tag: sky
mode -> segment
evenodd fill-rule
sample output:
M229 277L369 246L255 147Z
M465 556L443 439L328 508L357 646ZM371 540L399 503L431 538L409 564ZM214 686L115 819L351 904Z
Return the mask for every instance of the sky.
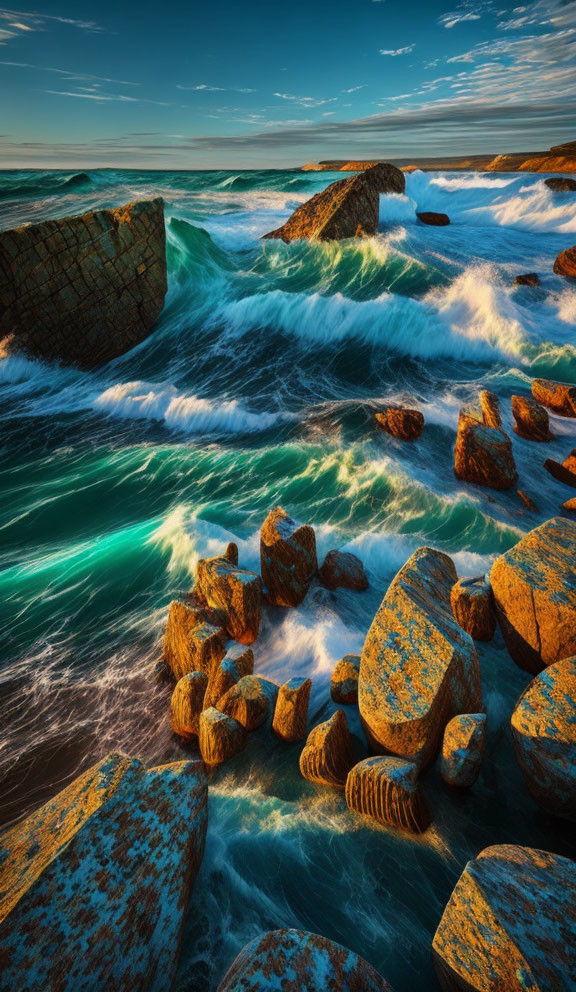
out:
M120 167L175 169L292 167L324 159L411 159L416 157L541 150L576 138L576 0L537 0L521 5L492 0L396 0L257 0L68 0L50 0L25 9L0 8L0 168L79 168Z

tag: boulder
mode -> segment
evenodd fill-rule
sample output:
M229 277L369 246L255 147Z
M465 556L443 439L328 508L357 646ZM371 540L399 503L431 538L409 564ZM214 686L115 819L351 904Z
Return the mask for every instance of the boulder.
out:
M245 946L233 962L219 986L217 992L297 992L394 992L370 964L353 952L319 935L292 929L284 929L266 933L256 938Z
M380 163L360 173L333 183L298 208L283 226L263 236L268 239L280 239L287 243L295 239L312 238L326 240L347 238L376 234L379 220L379 195L386 193L404 193L405 181L403 172L388 163Z
M233 718L248 732L255 730L266 720L269 710L269 699L263 688L259 677L252 675L246 675L230 687L224 695L218 700L217 709Z
M311 580L317 569L316 542L315 533L312 527L296 522L279 506L269 513L262 526L260 535L261 571L265 598L273 605L293 607L298 606L304 598Z
M576 657L563 659L550 666L533 680L520 696L511 719L512 734L517 758L529 790L536 800L551 813L576 820Z
M295 677L280 686L275 707L272 728L276 735L287 742L292 742L302 739L306 734L309 700L312 683L310 679Z
M360 655L346 655L337 663L332 674L331 681L331 699L339 705L344 704L356 704L358 701L358 683L360 667Z
M422 768L431 763L438 750L446 723L456 714L481 711L482 703L479 664L472 640L455 621L449 596L458 576L449 556L424 546L415 552L392 581L367 635L361 657L358 697L360 714L366 735L374 750L386 751L413 761Z
M563 509L570 512L576 512L576 497L569 499L563 503Z
M559 415L573 418L576 417L576 386L569 384L542 379L533 379L532 384L532 395L541 404Z
M309 734L300 757L300 770L305 779L320 784L344 787L349 770L355 764L355 758L346 718L343 710L337 710L330 719L316 726Z
M567 992L573 988L576 971L576 864L569 859L545 852L513 845L500 845L487 848L466 865L447 905L433 940L433 958L440 983L445 992Z
M551 475L559 481L576 489L576 449L573 449L570 455L565 459L562 464L552 459L545 459L544 466Z
M214 670L209 681L204 701L204 708L215 706L223 695L244 676L253 674L254 666L254 656L251 648L240 645L232 645L222 660Z
M548 413L544 407L532 398L514 395L511 398L512 411L515 423L514 429L516 434L526 439L537 441L551 441L553 436L550 431Z
M556 192L576 192L576 180L566 177L553 177L545 180L545 185Z
M540 281L539 277L537 273L528 273L524 274L521 274L515 277L514 281L514 285L521 285L525 286L536 287L540 285Z
M519 667L533 674L563 658L576 654L576 522L558 516L545 522L533 530L511 549L497 559L491 569L490 580L499 622L509 653Z
M236 755L245 747L247 736L246 730L237 720L213 707L209 707L201 713L199 723L199 745L201 754L204 761L208 766L215 766L225 762Z
M220 627L200 619L201 614L198 609L175 599L171 604L164 639L164 659L176 680L193 671L202 671L209 677L226 652L226 635L224 630Z
M199 560L196 570L196 588L200 596L212 607L221 611L224 617L225 628L230 637L242 644L252 644L258 636L261 616L261 578L256 573L238 568L238 550L236 544L229 544L225 555Z
M198 735L200 714L203 708L208 679L203 672L196 671L183 676L177 683L171 698L171 716L173 729L175 733L187 739Z
M479 399L482 416L482 421L485 426L496 429L502 429L502 422L498 397L492 392L488 390L481 390L479 394Z
M469 788L473 786L478 777L484 752L486 721L486 716L482 713L457 715L446 726L444 733L441 760L441 773L444 780L448 785L463 788Z
M375 413L375 418L385 431L395 437L402 440L414 440L421 435L424 425L424 416L419 410L402 407L388 406L382 411Z
M418 773L415 764L404 759L388 756L367 758L354 766L348 774L345 793L347 805L353 811L367 816L380 823L415 833L420 833L426 830L430 822L428 811L425 802L418 789Z
M429 211L417 212L416 217L424 224L432 226L446 226L450 224L450 220L448 214Z
M27 225L0 233L0 352L5 354L22 350L37 358L90 368L124 353L149 336L163 307L167 284L163 200L138 201L110 210L100 210L82 215Z
M326 556L322 565L319 570L319 581L327 588L333 590L339 587L362 592L368 588L368 582L362 562L357 556L351 553L332 550Z
M0 984L2 989L23 992L102 992L105 988L121 992L162 992L171 986L177 966L181 931L192 885L202 859L207 818L207 787L199 762L181 762L146 770L139 761L113 753L88 770L40 809L3 833L0 842Z
M460 479L467 482L503 490L514 486L518 478L512 451L511 441L503 431L480 424L465 412L461 412L459 420L457 437L454 454L454 473Z
M475 578L466 578L459 580L451 589L451 604L455 619L458 623L474 640L483 641L490 641L494 634L496 623L496 618L493 610L492 595L489 583L483 575Z

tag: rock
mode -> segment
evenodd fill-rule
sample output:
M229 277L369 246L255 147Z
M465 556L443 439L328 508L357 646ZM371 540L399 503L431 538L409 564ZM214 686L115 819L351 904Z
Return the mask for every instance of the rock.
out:
M576 278L576 245L561 252L557 257L554 263L553 272L563 277L572 279Z
M319 579L322 585L331 590L339 587L359 591L365 591L368 587L368 581L361 561L355 554L333 550L327 554L319 571Z
M473 786L478 777L484 752L486 720L486 715L482 713L457 715L446 726L444 733L441 761L441 773L444 780L448 785L463 788L469 788Z
M447 214L429 211L417 212L418 219L424 224L434 226L446 226L450 224L450 220Z
M426 805L418 789L416 765L404 759L386 756L368 758L355 765L348 774L345 793L347 805L352 811L368 816L380 823L402 829L414 833L421 833L429 827L430 819Z
M563 509L564 509L570 512L576 512L576 497L568 500L563 503Z
M502 429L502 422L498 397L489 390L481 390L479 394L479 398L482 415L482 420L485 426L496 429Z
M215 706L223 695L244 676L253 674L254 664L254 656L251 648L239 645L233 645L228 650L225 656L213 672L208 685L204 701L204 708Z
M539 277L537 273L528 273L524 274L521 274L515 277L514 281L514 285L521 285L525 286L536 287L540 285L540 281Z
M424 546L415 552L392 581L367 635L361 657L359 685L359 710L366 735L374 750L384 750L413 761L423 768L435 758L446 723L456 714L482 711L482 701L479 665L473 642L455 621L449 595L458 578L453 564L448 555Z
M197 736L199 729L199 719L203 706L208 680L207 676L202 672L196 671L183 676L177 683L172 695L171 704L171 713L172 725L175 733L187 739Z
M302 739L306 734L309 701L312 682L308 679L295 677L280 686L274 713L272 728L276 735L287 742L293 742Z
M196 569L196 587L200 596L213 608L221 610L225 618L225 627L230 637L242 644L252 644L258 636L261 616L261 597L262 593L260 576L253 572L238 568L238 550L236 544L229 544L225 555L199 560Z
M201 754L205 763L210 766L215 766L225 762L236 755L245 747L247 736L246 730L239 722L227 714L213 707L209 707L201 713L199 723L199 745Z
M467 864L451 896L433 940L433 958L440 983L445 992L567 992L574 986L573 977L576 973L576 864L569 859L545 852L513 845L500 845L487 848Z
M349 238L361 235L373 235L377 232L379 216L379 195L385 193L404 193L405 181L403 172L388 163L380 163L363 172L333 183L299 207L282 227L267 234L263 238L278 238L287 243L295 239L314 238L325 240Z
M533 172L533 173L542 172L546 173L557 172L563 172L572 173L576 172L576 156L573 154L563 154L555 156L545 154L544 156L531 158L518 167L518 171Z
M198 609L176 600L171 603L164 641L164 658L176 680L193 671L201 671L210 677L214 669L226 653L226 635L223 629L207 622L201 622Z
M295 522L280 506L269 513L261 529L260 541L261 561L261 571L265 598L273 605L294 607L299 605L305 597L309 584L317 569L316 542L313 527Z
M113 753L83 774L43 807L3 833L0 842L0 965L2 989L23 992L103 992L161 992L171 986L177 966L182 924L192 885L202 859L206 826L207 785L199 762L181 762L147 770L136 760Z
M375 413L375 418L383 429L388 433L402 440L413 440L417 438L421 435L424 424L424 419L423 415L419 410L401 407L396 407L388 406L382 411Z
M530 512L537 512L538 508L536 504L532 498L522 490L518 489L517 493L522 501Z
M309 734L300 757L300 770L304 778L316 783L340 787L344 788L349 770L356 763L346 718L343 710L337 710L330 719L316 726Z
M545 459L544 466L551 475L559 481L576 489L576 449L573 449L570 455L565 459L563 463L559 463L552 459Z
M245 675L236 684L232 685L224 695L218 701L217 708L222 712L232 717L247 731L252 731L258 728L267 719L269 708L269 699L264 691L259 678L253 675Z
M576 820L576 657L563 659L550 666L531 682L520 697L512 716L511 725L516 754L528 788L538 803L551 813Z
M576 418L576 386L568 384L542 379L533 379L532 384L532 395L541 404L559 415L569 417Z
M515 171L519 168L524 160L524 156L517 154L502 154L497 156L484 167L484 171L506 172Z
M483 575L475 578L465 578L460 580L451 588L451 604L455 619L462 628L467 633L475 640L488 641L492 639L496 625L496 619L493 609L491 588Z
M284 929L266 933L247 944L233 962L218 988L217 992L295 992L394 992L369 963L351 951L319 935L292 929Z
M27 225L0 233L0 351L5 354L21 350L43 360L53 360L90 368L124 353L149 336L162 309L167 288L164 215L162 199L135 202L112 210L99 210L79 216Z
M490 580L499 622L509 653L519 667L534 674L561 659L576 654L576 523L558 516L545 522L533 530L511 549L497 559L491 569Z
M559 192L572 192L576 191L576 180L566 177L553 177L545 180L545 185L554 191Z
M513 395L511 399L512 411L515 423L514 430L520 436L526 439L537 441L550 441L553 436L550 431L548 414L545 408L533 399L528 397Z
M331 680L331 699L338 704L355 704L358 700L358 683L360 667L360 655L345 655L337 664L334 669Z
M464 481L497 489L508 489L515 485L518 477L514 461L510 439L500 430L485 426L476 422L466 413L460 413L457 437L454 455L454 471L456 476Z

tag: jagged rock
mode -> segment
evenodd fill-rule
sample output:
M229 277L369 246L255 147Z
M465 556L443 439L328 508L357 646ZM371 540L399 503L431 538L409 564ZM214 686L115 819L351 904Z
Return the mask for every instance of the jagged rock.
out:
M465 412L460 413L457 437L454 454L454 470L456 476L464 481L498 489L507 489L513 487L518 478L513 456L511 441L501 430L485 426L476 421Z
M171 715L173 730L180 736L189 739L198 734L200 714L203 708L205 694L208 683L208 677L202 672L196 671L183 676L177 683L171 698Z
M484 751L486 719L485 713L457 715L446 726L444 733L441 761L441 773L444 780L449 785L462 788L469 788L473 786L479 774Z
M358 702L358 683L360 667L360 655L345 655L337 664L334 669L331 680L331 699L338 704L354 704Z
M261 616L261 578L256 573L238 568L238 550L236 545L232 543L228 547L225 555L199 560L196 570L196 588L201 597L212 607L221 610L225 618L225 627L230 637L242 644L252 644L258 636Z
M232 717L242 725L246 731L252 731L258 728L267 718L269 709L269 699L263 688L259 677L252 675L246 675L228 689L226 693L218 700L217 707L220 711Z
M176 970L182 923L192 885L202 858L206 828L207 785L199 763L183 762L146 770L139 761L114 753L87 771L35 813L3 833L0 842L0 984L3 990L17 992L103 992L161 992L170 987Z
M576 497L575 497L568 500L563 503L563 509L564 509L570 512L576 512Z
M533 399L528 397L513 395L511 399L512 411L515 423L514 430L520 436L526 439L537 441L550 441L553 436L550 431L548 413L544 407Z
M276 735L287 742L293 742L301 739L306 735L307 719L310 694L312 683L310 679L295 677L280 686L274 712L272 727Z
M205 763L210 766L215 766L225 762L236 755L246 746L247 732L239 722L227 714L213 707L209 707L201 713L199 723L199 745L201 754Z
M511 718L511 725L516 754L528 788L536 800L551 813L576 820L576 657L563 659L550 666L531 682L520 697Z
M428 811L425 802L418 789L418 775L416 765L404 759L386 756L368 757L353 767L347 776L345 796L348 807L353 811L367 816L383 824L399 828L414 833L420 833L426 830L430 822Z
M565 459L563 463L559 463L552 459L545 459L544 466L551 475L559 481L576 489L576 449L573 449L569 456Z
M201 614L197 608L191 607L180 601L175 600L171 603L164 641L164 658L176 680L193 671L202 671L209 677L226 652L226 635L223 629L200 619Z
M569 859L545 852L513 845L500 845L487 848L467 864L451 896L433 940L433 958L440 983L445 992L565 992L573 988L576 971L576 864Z
M479 394L479 399L482 415L482 419L485 426L496 429L502 429L502 422L498 397L489 390L481 390Z
M392 581L367 635L361 657L359 685L359 709L365 732L374 750L384 750L413 761L421 767L429 765L438 750L446 723L456 714L482 711L482 701L479 664L473 642L454 619L450 601L451 589L458 579L453 563L448 555L424 546L415 552Z
M317 569L316 542L315 533L312 527L295 522L280 506L269 513L261 529L260 541L261 561L261 573L266 599L273 605L294 607L299 605L305 597L309 584Z
M388 163L380 163L363 172L353 176L333 183L299 207L282 227L267 234L263 238L278 238L286 242L302 238L339 239L376 234L379 220L379 195L385 193L404 193L405 181L403 172Z
M326 556L322 565L319 570L319 579L322 585L331 590L339 587L359 591L363 591L368 588L368 581L361 560L355 555L351 553L332 550Z
M149 335L162 309L167 287L163 200L137 201L112 210L99 210L79 216L27 225L0 233L0 353L23 350L38 358L89 367L105 362L129 350Z
M448 214L430 211L426 211L424 212L417 212L418 219L424 224L434 226L446 226L450 224L450 220Z
M419 410L402 407L387 406L383 411L375 413L375 418L383 429L388 433L402 440L414 440L421 435L424 425L424 416Z
M244 676L253 674L254 664L254 656L251 648L239 645L233 645L228 650L225 656L215 669L209 681L204 701L204 708L215 706L223 695Z
M337 710L330 719L316 726L309 734L300 757L300 771L305 778L316 783L340 787L344 787L349 770L354 764L355 758L346 718L343 710Z
M569 384L542 379L533 379L531 388L533 397L544 406L561 416L576 418L576 386Z
M391 988L369 963L351 951L319 935L292 929L284 929L266 933L256 938L244 947L232 964L218 988L217 992L304 992L394 992Z
M519 667L533 674L561 659L576 654L576 523L565 518L558 517L547 521L533 530L511 549L497 559L491 569L490 580L499 622L509 653Z
M545 185L556 192L572 192L576 191L576 180L566 177L553 177L545 180Z
M491 588L483 575L475 578L467 578L459 580L451 589L451 604L454 615L458 623L474 640L485 641L491 640L494 634L496 623L496 618L493 610Z
M521 285L525 286L536 287L540 285L540 281L539 277L537 273L528 273L524 274L521 274L515 277L514 281L514 285Z

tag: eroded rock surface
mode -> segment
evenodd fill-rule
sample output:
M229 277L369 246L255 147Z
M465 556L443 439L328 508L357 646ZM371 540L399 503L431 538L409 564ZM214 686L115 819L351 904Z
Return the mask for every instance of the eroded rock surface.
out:
M209 677L226 652L226 634L223 628L204 620L205 612L178 600L171 602L164 640L164 659L176 681L191 671L202 671Z
M262 586L260 576L255 573L238 567L238 552L235 544L231 544L224 555L199 560L196 570L196 588L200 596L211 606L222 611L226 630L230 637L242 644L252 644L258 636L260 624Z
M479 399L483 422L485 426L497 429L502 429L502 422L499 401L498 397L492 392L488 390L481 390L479 394Z
M365 815L378 822L414 833L420 833L426 830L430 822L428 811L425 802L418 789L418 771L413 763L400 758L386 756L368 757L353 767L347 777L345 794L348 807L355 812Z
M383 429L388 433L402 440L414 440L421 435L424 425L424 417L420 410L396 406L388 406L382 411L375 413L375 418Z
M485 713L457 715L446 726L443 740L441 762L441 773L443 778L449 785L462 788L469 788L473 786L478 777L484 752L486 721Z
M337 710L330 719L316 726L309 734L300 758L300 769L303 776L312 782L344 788L349 770L354 764L355 758L346 718L343 710Z
M454 454L454 473L460 479L472 483L497 489L508 489L516 484L518 477L512 451L511 441L504 432L499 429L486 426L478 422L466 412L462 412L459 417L458 430Z
M173 730L180 736L187 739L197 736L199 729L199 717L204 705L204 700L208 682L207 676L202 672L196 671L183 676L177 683L171 699L171 715Z
M537 441L548 441L552 439L549 424L549 416L547 411L543 406L533 399L528 397L513 395L511 399L512 411L515 423L514 430L520 436L526 439Z
M316 540L313 528L295 521L279 506L269 513L261 529L260 541L261 561L261 572L265 596L272 605L295 607L301 603L305 596L311 580L317 569Z
M223 695L244 676L253 674L254 666L254 656L251 648L239 645L232 645L227 651L225 656L213 671L209 681L204 702L204 708L215 706Z
M252 731L258 728L266 720L269 710L269 699L263 688L260 678L254 675L245 675L237 683L233 684L219 700L216 706L220 711L227 714L239 723L247 731Z
M569 417L576 417L576 386L569 384L542 379L533 379L532 384L532 395L541 404L559 415Z
M280 686L275 707L272 728L276 735L287 742L292 742L302 739L306 734L309 701L312 684L311 680L298 677L294 677Z
M357 556L351 553L333 550L328 552L319 571L319 579L322 585L332 590L340 587L357 591L363 591L368 588L368 582L362 562Z
M331 699L338 704L356 704L358 700L358 685L360 666L360 655L345 655L337 664L334 669L331 679Z
M496 623L496 618L493 608L492 594L489 584L483 575L475 578L464 578L460 580L451 588L451 603L454 616L458 623L474 640L485 641L491 640L494 634Z
M199 723L199 745L201 754L205 763L210 766L215 766L225 762L237 754L246 746L247 732L239 722L227 714L213 707L209 707L201 713Z

